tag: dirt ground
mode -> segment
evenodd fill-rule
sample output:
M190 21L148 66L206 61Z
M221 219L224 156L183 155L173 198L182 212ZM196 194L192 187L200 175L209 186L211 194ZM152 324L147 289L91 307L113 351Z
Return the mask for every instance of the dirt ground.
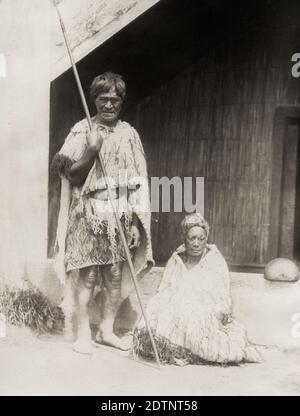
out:
M232 367L210 366L164 366L160 369L147 363L137 362L130 358L127 353L104 347L96 348L92 356L81 355L73 352L70 343L65 342L61 336L55 336L47 335L38 337L26 329L14 328L8 328L7 338L0 339L0 395L139 395L143 396L156 395L236 395L240 396L251 395L300 395L300 351L284 351L273 348L260 347L266 361L258 364L246 364Z

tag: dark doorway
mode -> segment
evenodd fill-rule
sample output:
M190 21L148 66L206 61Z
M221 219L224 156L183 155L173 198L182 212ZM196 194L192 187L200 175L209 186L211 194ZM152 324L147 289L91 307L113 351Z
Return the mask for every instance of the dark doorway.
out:
M300 263L300 117L297 121L296 129L297 139L297 157L296 186L295 205L294 218L294 258Z
M299 129L300 119L288 119L284 141L282 179L281 206L281 214L279 240L279 255L282 257L291 257L300 261L300 217L299 213L300 203L300 189L299 158L300 152L299 147Z
M290 258L300 263L300 110L296 108L279 108L276 113L274 127L273 169L271 208L271 218L269 244L270 251L269 258L280 257Z

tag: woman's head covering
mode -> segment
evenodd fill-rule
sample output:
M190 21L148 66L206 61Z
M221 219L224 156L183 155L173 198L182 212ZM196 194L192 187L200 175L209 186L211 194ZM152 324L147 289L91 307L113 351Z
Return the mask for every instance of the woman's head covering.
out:
M199 213L192 213L194 214L189 214L185 216L185 217L181 223L181 227L184 238L188 232L192 227L197 226L203 228L206 233L206 234L208 238L209 232L209 225L202 215Z

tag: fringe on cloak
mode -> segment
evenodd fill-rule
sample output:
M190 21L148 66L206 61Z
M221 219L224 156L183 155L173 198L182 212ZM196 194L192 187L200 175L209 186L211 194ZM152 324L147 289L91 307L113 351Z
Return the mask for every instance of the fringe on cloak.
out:
M158 354L163 362L171 363L174 359L186 361L188 363L200 363L204 361L209 363L234 364L245 361L252 362L261 362L261 356L254 346L250 344L247 338L246 328L232 316L232 303L230 293L230 285L228 267L223 257L215 245L207 245L209 250L205 257L192 269L188 270L179 254L185 250L182 245L171 257L166 267L158 292L149 302L147 306L147 317L157 342ZM148 334L142 319L134 331L134 338L133 353L147 358L152 358L152 352Z

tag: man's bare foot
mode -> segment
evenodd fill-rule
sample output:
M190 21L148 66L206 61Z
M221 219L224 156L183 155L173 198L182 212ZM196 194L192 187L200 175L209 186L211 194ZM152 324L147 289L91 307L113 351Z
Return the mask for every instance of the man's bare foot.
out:
M92 354L93 352L93 346L90 338L86 337L79 337L75 343L73 345L73 351L78 353L85 354Z
M117 348L121 350L126 351L130 349L132 344L132 338L129 336L124 337L120 338L114 334L112 333L100 333L98 332L96 336L95 342L98 343L105 345L111 346L115 348Z

